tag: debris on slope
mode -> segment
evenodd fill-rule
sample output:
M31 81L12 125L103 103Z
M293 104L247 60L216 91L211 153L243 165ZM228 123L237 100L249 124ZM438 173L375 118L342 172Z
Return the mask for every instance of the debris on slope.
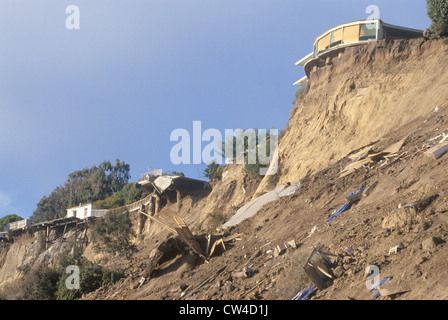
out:
M444 270L445 255L444 250L448 236L448 221L444 218L448 210L448 184L444 178L448 157L443 156L436 160L424 156L423 152L416 152L426 145L438 143L439 139L431 140L437 131L442 132L448 112L441 109L437 115L430 114L420 122L404 126L385 138L392 146L397 136L407 136L406 141L399 137L400 146L389 160L388 165L383 165L385 158L343 177L337 176L350 159L342 159L328 168L303 180L300 191L265 204L256 214L224 230L222 235L214 235L215 239L227 239L224 250L210 257L208 264L195 264L186 269L180 268L182 260L189 254L171 254L171 261L162 261L157 267L151 280L140 287L136 287L123 297L119 285L97 298L111 297L113 289L120 293L113 298L152 299L364 299L442 299L448 296ZM374 265L379 269L378 281L372 278L372 287L365 286L369 276L365 269ZM349 203L350 207L335 219L325 222L331 212L340 207L341 203ZM210 236L201 236L201 247L211 247ZM346 193L350 189L359 191L354 198ZM321 259L317 252L331 258L331 263ZM328 248L321 251L317 249L322 245Z
M190 223L180 220L169 228L153 223L137 243L138 250L125 265L125 277L113 285L88 294L82 299L164 299L168 300L277 299L291 300L316 299L353 299L357 300L408 299L448 299L448 280L446 268L446 243L448 239L448 194L446 141L448 134L448 99L442 86L448 76L438 67L445 54L446 45L439 41L427 43L417 40L406 44L420 46L420 52L413 52L412 48L400 51L395 50L399 43L383 43L349 51L349 56L334 62L333 67L318 71L311 83L314 93L303 100L308 106L302 113L298 111L302 104L295 107L279 149L279 188L270 194L252 199L258 184L246 188L237 167L232 167L207 196L199 199L184 197L176 215ZM236 202L239 208L224 229L210 231L210 215L225 213ZM163 209L153 217L165 223L173 205L168 201ZM289 191L286 181L301 181ZM419 78L414 76L427 69L435 71ZM401 63L390 64L397 58ZM363 64L368 62L368 72Z

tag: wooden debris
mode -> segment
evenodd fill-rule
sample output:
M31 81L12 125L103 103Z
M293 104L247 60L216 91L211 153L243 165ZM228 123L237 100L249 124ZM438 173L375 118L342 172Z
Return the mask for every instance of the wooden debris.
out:
M210 250L210 252L207 256L207 258L210 258L213 254L217 246L217 245L221 244L224 250L226 250L226 248L223 240L222 238L214 242Z
M402 159L402 160L407 159L407 158L412 156L416 154L426 150L430 148L429 147L425 147L411 154L406 156L403 158Z
M321 206L321 209L326 208L335 198L335 196L334 196L324 204Z
M292 241L285 242L276 246L274 250L274 257L276 257L280 255L285 252L288 248L292 248L294 249L296 248L296 244L294 240L290 240Z
M160 224L162 225L173 233L177 233L176 230L160 220L152 216L147 214L144 212L140 210L138 210L139 213L144 215L151 219L151 220L155 221Z
M344 177L350 174L368 164L373 161L378 161L379 159L386 158L396 157L399 151L408 137L408 135L399 141L387 147L383 150L379 152L360 157L354 158L352 162L347 165L346 167L341 170L339 177L340 178Z
M237 233L239 234L230 235L232 236L224 237L223 240L225 242L229 242L233 240L241 240L243 235L243 233Z
M174 217L174 219L178 225L178 228L174 228L179 236L184 242L188 244L193 251L201 257L208 263L208 261L199 245L188 227L185 222L182 218L176 219L176 217Z
M210 233L207 237L207 243L205 252L205 256L207 257L209 256L209 252L211 240L212 237Z
M207 254L205 254L193 235L191 231L183 219L179 218L173 217L179 228L173 228L168 225L162 221L152 216L151 216L140 210L138 212L157 222L162 225L173 233L177 233L181 240L187 244L191 249L208 263ZM208 242L206 250L207 252L210 242ZM209 235L209 239L211 239L211 235ZM216 248L212 247L212 251ZM222 243L224 247L225 249L224 243Z
M398 153L401 148L408 137L410 135L408 135L401 140L389 146L381 152L386 152L391 154L395 154Z
M292 240L285 243L288 244L291 248L295 249L297 246L295 240Z
M342 171L339 177L340 178L344 177L363 167L363 166L371 161L371 159L364 159L362 160L353 162L346 166Z
M331 263L326 253L322 252L319 247L314 247L312 251L303 268L305 272L319 290L323 290L329 286L333 278L330 267L331 267Z
M268 278L266 278L261 281L255 286L248 290L244 292L240 295L240 299L242 299L242 298L256 289L268 280Z
M349 159L353 161L361 160L362 159L366 157L372 149L372 148L373 147L369 146L364 148L363 149L356 153L348 156Z
M443 139L439 141L439 143L443 143L444 141L448 139L448 133L447 135L443 134Z

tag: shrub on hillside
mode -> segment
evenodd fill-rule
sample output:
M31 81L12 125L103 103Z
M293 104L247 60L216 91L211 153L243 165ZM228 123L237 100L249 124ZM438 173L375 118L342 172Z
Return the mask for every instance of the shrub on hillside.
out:
M95 250L113 254L119 254L128 258L135 250L135 246L131 244L131 237L135 235L128 213L123 213L119 211L113 211L106 214L103 218L98 220L93 226L91 239Z
M58 283L60 276L59 272L46 266L41 266L26 276L22 285L22 294L18 298L21 300L52 300L56 299L56 294Z
M306 93L306 86L302 86L296 91L295 96L295 100L297 100L303 97Z
M424 35L428 38L433 39L448 36L448 0L427 0L427 13L432 22L432 24L429 29L426 29Z
M61 253L58 257L58 263L55 268L51 268L45 265L41 265L30 270L23 268L24 276L19 289L21 293L17 298L21 300L72 300L81 298L82 295L96 290L102 287L106 288L122 278L123 274L121 270L105 268L83 257L83 249L81 245L74 243L73 247ZM71 272L66 272L68 266L74 266L79 267L79 289L68 289L66 282L69 276L74 274Z
M79 289L67 289L66 282L70 274L63 273L58 283L58 289L55 297L59 300L72 300L81 298L83 294L85 294L96 290L102 287L105 289L123 277L123 275L121 271L117 269L108 269L90 261L84 259L79 267L80 272L79 277Z

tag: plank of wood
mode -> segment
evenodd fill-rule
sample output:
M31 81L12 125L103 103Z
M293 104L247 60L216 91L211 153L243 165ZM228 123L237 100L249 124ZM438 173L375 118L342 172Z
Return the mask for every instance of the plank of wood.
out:
M157 222L162 225L173 233L177 233L176 230L160 220L154 217L147 214L140 210L138 210L138 212L146 216L152 220L156 222Z
M226 250L226 248L223 240L222 238L214 242L210 251L210 252L207 257L208 257L208 258L212 256L217 246L217 245L221 244L224 250Z
M372 147L370 146L364 148L358 152L354 154L350 155L349 156L348 158L353 161L353 160L357 160L359 158L363 158L371 151Z
M418 153L426 150L430 148L429 147L425 147L411 154L406 156L403 158L402 158L403 160L414 155Z
M404 138L397 142L385 148L382 152L386 152L391 154L398 153L401 148L408 137L410 135L408 135L404 137Z
M236 234L223 238L223 241L226 242L232 241L232 240L240 238L244 235L243 233L240 233Z
M348 165L342 170L340 176L339 174L339 178L345 177L346 176L363 167L363 166L371 161L371 159L364 159L359 161L353 162Z
M211 235L210 233L207 237L207 243L205 252L205 256L208 257L209 257L209 252L211 241Z

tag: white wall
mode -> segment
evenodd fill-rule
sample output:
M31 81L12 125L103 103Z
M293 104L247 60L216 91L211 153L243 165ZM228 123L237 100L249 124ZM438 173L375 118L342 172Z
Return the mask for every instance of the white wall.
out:
M84 219L91 216L92 206L92 204L87 204L83 205L79 205L78 207L75 207L67 209L67 217L76 217L80 219Z
M109 211L106 209L94 209L92 208L92 204L90 203L91 204L80 205L80 206L67 209L67 216L65 217L76 217L80 219L84 219L90 217L101 217L107 213Z

